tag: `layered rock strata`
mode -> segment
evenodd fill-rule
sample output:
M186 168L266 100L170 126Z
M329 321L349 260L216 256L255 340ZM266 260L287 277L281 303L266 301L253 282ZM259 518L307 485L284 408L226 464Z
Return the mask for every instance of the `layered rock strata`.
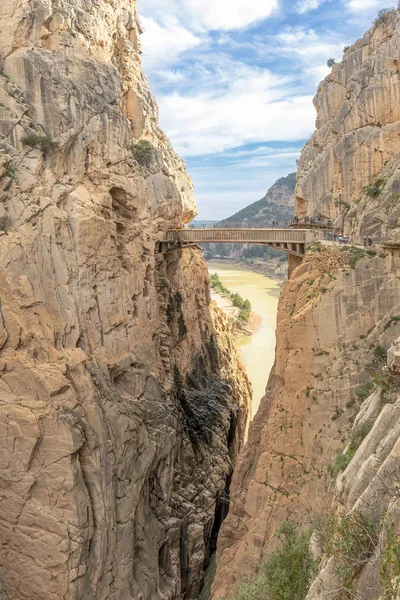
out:
M134 0L42 0L35 2L8 0L0 5L0 125L1 129L0 200L0 476L0 597L9 600L192 599L197 597L206 564L226 509L233 466L244 434L251 391L230 337L230 327L222 314L210 310L208 276L200 252L195 249L159 254L159 242L165 229L189 220L195 213L192 186L184 166L157 125L158 111L140 66L140 26Z
M274 535L282 521L289 518L311 527L314 517L328 509L332 498L332 479L327 467L334 459L337 449L343 444L360 407L358 392L369 376L367 365L372 361L376 346L388 349L400 333L400 293L399 274L400 260L389 254L384 258L365 255L354 265L350 254L333 249L311 253L293 273L281 297L278 312L276 362L258 412L250 427L248 442L241 454L233 479L231 508L218 539L218 570L213 589L213 598L230 598L235 582L245 574L254 574L263 555L275 546Z
M345 51L342 62L333 66L331 74L320 84L314 103L317 110L316 131L303 150L299 163L296 191L296 213L302 216L318 214L325 217L336 218L344 214L351 204L358 201L364 189L378 179L384 166L397 155L399 146L400 122L400 91L399 76L400 54L400 11L394 11L385 18L377 21L363 37Z
M366 252L361 248L337 249L317 244L293 273L281 297L278 314L276 361L259 411L250 427L249 440L241 455L233 482L233 503L218 542L218 568L213 590L215 600L231 597L235 582L245 573L254 574L263 556L276 547L274 535L283 519L294 519L305 528L314 528L316 520L333 510L336 515L361 514L379 528L369 560L357 558L357 569L352 572L351 589L345 589L342 578L337 576L344 567L330 556L316 553L319 575L309 591L309 600L350 597L376 600L381 596L388 597L380 574L387 546L389 522L395 536L399 535L398 481L400 477L398 415L398 338L400 333L399 166L399 110L400 12L393 10L383 15L363 38L345 51L344 59L320 85L315 102L318 113L317 129L300 157L296 191L296 211L299 216L317 214L333 218L350 233L352 244L360 244L364 235L370 235L379 246ZM361 431L365 438L355 452L350 443ZM344 462L348 468L335 481L332 476ZM387 354L387 366L375 362ZM366 389L373 393L362 404Z

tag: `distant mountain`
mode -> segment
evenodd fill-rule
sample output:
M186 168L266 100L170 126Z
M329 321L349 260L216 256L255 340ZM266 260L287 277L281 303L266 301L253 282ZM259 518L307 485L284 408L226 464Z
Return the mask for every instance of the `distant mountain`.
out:
M295 198L294 194L296 182L296 173L294 172L286 176L278 179L271 187L266 194L264 198L266 202L271 202L275 204L283 205L288 206L294 206Z
M280 225L284 225L286 221L290 221L293 216L294 194L296 179L296 174L292 173L287 176L279 179L274 183L263 198L247 206L230 217L221 221L217 226L226 227L267 227L271 226L273 220L278 220Z
M215 226L218 222L217 220L212 220L197 218L196 218L191 222L190 227L202 227L211 228Z
M283 227L292 220L294 209L294 193L296 181L296 174L292 173L279 179L274 183L263 198L249 205L231 216L217 223L214 227L225 227L230 228L243 227L266 228L271 227L274 220L278 220L278 226ZM282 279L285 275L284 263L286 262L286 255L279 251L264 246L237 244L220 244L206 244L205 259L210 260L227 258L238 263L248 263L253 269Z

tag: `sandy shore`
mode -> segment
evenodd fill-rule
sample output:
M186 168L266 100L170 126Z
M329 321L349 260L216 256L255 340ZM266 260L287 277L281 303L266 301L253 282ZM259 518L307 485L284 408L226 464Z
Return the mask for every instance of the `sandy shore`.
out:
M240 309L234 306L231 300L230 300L221 294L217 293L211 288L211 299L216 302L219 308L225 312L228 317L234 320L233 331L235 338L240 338L255 334L261 325L262 319L257 313L251 312L249 320L245 323L238 319Z

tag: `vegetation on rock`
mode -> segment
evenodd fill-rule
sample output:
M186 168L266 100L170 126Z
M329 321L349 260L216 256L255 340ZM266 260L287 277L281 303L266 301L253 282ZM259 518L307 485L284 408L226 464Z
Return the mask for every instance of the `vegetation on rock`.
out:
M251 315L252 307L250 301L247 299L244 300L238 293L232 293L224 286L219 277L217 273L211 275L210 280L210 285L216 292L221 294L232 301L232 304L236 307L240 309L239 316L238 318L243 321L248 321Z
M308 590L316 571L316 564L310 552L310 543L311 531L299 532L294 522L284 521L280 526L276 535L280 542L280 547L264 558L257 574L251 578L245 577L237 584L235 593L231 600L302 600L307 596Z
M33 148L40 148L43 150L52 150L57 147L57 143L49 136L45 134L41 135L37 134L28 134L23 136L21 141L24 145L29 146Z
M354 597L354 584L355 580L376 550L379 536L379 524L358 511L348 514L341 514L331 511L323 515L316 527L316 532L320 547L324 555L334 558L336 566L335 570L341 586L342 591L341 598L345 599Z
M146 140L141 140L133 147L133 154L135 159L139 165L147 167L151 165L154 155L154 147Z

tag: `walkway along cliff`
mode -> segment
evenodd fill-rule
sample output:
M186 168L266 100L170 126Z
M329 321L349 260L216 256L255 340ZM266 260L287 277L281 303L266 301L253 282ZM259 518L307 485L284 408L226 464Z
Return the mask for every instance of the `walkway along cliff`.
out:
M318 215L344 224L353 244L362 246L364 236L370 235L377 246L368 251L356 246L340 249L315 245L292 275L281 296L278 314L276 359L259 412L250 426L249 440L241 454L233 479L231 509L218 538L217 573L213 588L213 600L245 597L235 593L235 583L245 574L254 575L265 557L277 547L276 532L284 519L313 532L311 548L315 562L315 579L302 596L310 600L354 598L361 600L394 600L400 597L400 392L400 255L399 244L400 220L400 11L385 11L363 38L346 50L342 62L334 66L332 72L320 85L315 101L317 109L317 130L304 149L299 162L296 193L297 215Z
M195 214L193 188L183 164L158 126L158 110L141 69L140 27L135 0L38 0L5 0L0 3L0 192L0 519L0 597L5 600L139 600L197 599L204 571L228 503L230 478L244 434L251 395L247 378L235 352L227 319L210 307L208 274L199 249L189 248L160 255L157 246L165 231L191 219Z

